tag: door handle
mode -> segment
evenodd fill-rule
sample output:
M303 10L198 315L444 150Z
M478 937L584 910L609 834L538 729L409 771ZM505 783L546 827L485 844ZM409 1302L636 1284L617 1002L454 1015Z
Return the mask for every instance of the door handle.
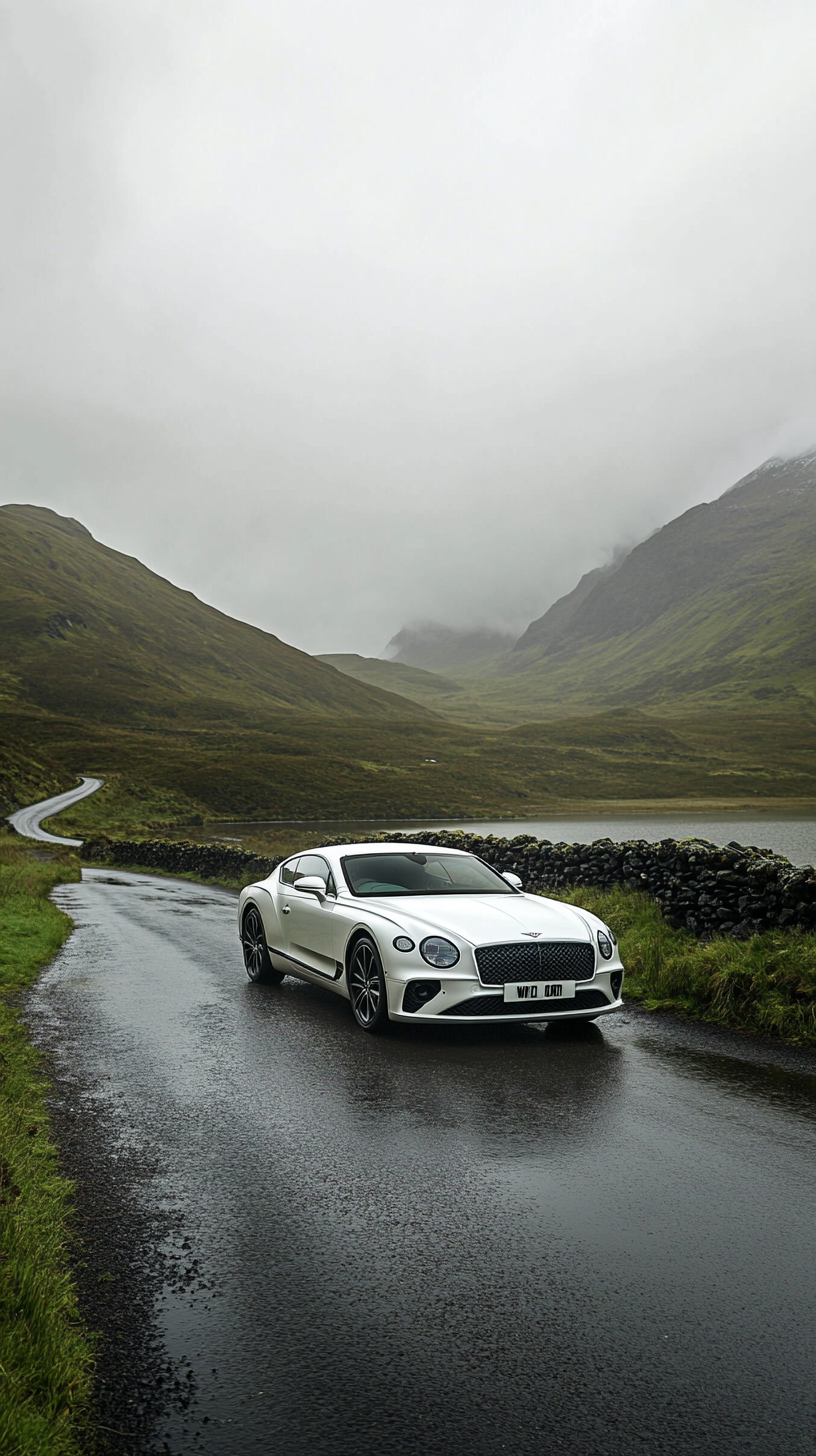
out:
M288 904L283 907L282 912L284 914L289 914L290 912L290 907Z

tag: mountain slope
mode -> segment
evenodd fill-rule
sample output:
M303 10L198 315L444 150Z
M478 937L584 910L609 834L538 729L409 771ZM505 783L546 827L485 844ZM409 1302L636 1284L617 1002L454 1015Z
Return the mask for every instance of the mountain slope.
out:
M772 699L811 711L816 703L816 454L789 461L770 460L715 501L690 509L633 550L618 568L582 584L528 629L513 652L502 658L500 682L472 684L469 696L486 710L503 700L509 713L545 715L626 704L687 710L709 707L753 707Z
M397 662L391 662L378 658L370 658L355 654L320 654L317 659L358 680L403 696L432 709L439 707L442 711L453 695L461 693L462 689L459 684L438 674Z
M11 702L101 721L129 723L235 721L284 710L318 714L363 715L370 719L407 719L426 716L417 704L349 677L253 626L234 620L160 577L137 561L97 542L81 524L39 506L9 505L0 508L0 697Z
M441 674L452 674L458 677L469 676L493 665L495 657L513 646L513 636L490 628L459 629L448 627L440 623L429 621L404 627L389 642L383 653L384 660Z
M562 638L572 623L579 609L594 589L615 568L608 566L594 569L583 576L576 587L569 593L557 600L542 617L532 622L514 646L514 651L522 651L532 648L548 649Z

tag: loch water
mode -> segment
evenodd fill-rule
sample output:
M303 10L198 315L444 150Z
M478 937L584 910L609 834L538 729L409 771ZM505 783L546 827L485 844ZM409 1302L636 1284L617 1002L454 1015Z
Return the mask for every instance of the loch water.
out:
M615 841L642 839L653 842L668 838L701 837L721 846L733 841L782 854L796 865L816 864L816 815L811 811L774 811L667 812L609 815L556 814L532 819L443 819L419 818L410 820L238 821L211 823L202 829L179 831L178 837L234 841L257 838L267 832L289 828L324 834L327 839L346 834L368 835L391 831L403 833L427 829L460 829L466 832L507 837L525 834L554 842L589 843L604 836Z

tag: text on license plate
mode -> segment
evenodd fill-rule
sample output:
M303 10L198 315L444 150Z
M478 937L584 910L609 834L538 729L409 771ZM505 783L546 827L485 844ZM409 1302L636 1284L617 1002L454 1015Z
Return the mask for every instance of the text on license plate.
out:
M555 982L539 981L506 984L504 988L504 1001L523 1002L550 1001L574 999L575 995L575 981L559 981Z

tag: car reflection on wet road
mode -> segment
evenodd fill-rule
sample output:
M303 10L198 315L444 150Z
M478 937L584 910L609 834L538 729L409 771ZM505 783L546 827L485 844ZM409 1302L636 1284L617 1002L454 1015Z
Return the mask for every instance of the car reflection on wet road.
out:
M125 1144L149 1150L155 1172L133 1195L177 1211L195 1276L157 1296L155 1318L171 1359L188 1361L194 1398L124 1450L241 1453L542 1453L812 1453L816 1445L816 1260L816 1060L631 1010L587 1028L398 1028L380 1040L359 1033L346 1002L291 979L278 988L245 982L230 894L185 883L115 872L85 871L82 885L61 886L54 897L76 920L77 930L30 998L29 1013L39 1040L59 1050L59 1065L114 1121Z

